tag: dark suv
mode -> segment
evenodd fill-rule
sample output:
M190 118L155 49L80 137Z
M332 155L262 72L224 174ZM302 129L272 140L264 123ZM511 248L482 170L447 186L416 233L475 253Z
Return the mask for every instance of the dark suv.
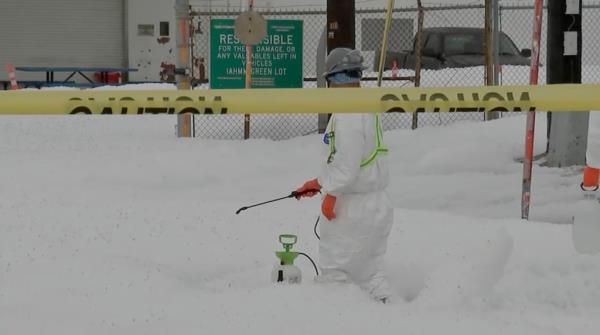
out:
M485 65L484 28L454 27L423 28L422 35L422 60L421 65L422 69L462 68ZM519 50L509 36L500 31L500 38L499 63L506 65L530 65L531 49ZM394 60L399 68L414 69L415 63L415 56L416 36L413 45L413 50L399 52L388 51L385 69L392 69ZM376 69L379 64L375 64Z

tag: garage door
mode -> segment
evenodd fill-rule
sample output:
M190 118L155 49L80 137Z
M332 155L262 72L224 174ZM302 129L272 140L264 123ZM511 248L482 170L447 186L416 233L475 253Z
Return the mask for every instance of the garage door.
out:
M16 66L103 66L120 67L126 65L124 10L123 0L54 0L50 1L30 0L0 0L0 79L7 79L5 64L10 63ZM17 72L19 79L26 80L44 79L41 74ZM62 77L57 75L57 80Z

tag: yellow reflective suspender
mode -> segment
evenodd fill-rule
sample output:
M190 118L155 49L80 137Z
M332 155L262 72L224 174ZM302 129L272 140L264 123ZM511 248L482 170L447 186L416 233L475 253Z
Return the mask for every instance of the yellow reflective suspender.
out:
M379 154L388 154L388 149L383 143L383 132L382 134L380 119L379 114L375 114L376 144L376 146L367 159L363 160L360 166L365 167L373 163Z
M360 166L361 168L366 167L372 164L375 160L379 154L388 154L388 149L383 143L383 134L381 128L381 126L379 114L375 114L375 121L376 145L374 149L366 159L362 160ZM335 116L331 120L331 128L328 136L330 152L328 159L328 163L332 163L333 157L336 152L335 143Z

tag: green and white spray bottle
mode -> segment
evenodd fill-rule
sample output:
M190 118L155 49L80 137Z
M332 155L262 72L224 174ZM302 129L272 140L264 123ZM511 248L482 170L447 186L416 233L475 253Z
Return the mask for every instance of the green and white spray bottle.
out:
M283 245L284 251L276 251L276 255L279 260L278 264L275 265L272 272L272 282L276 283L283 282L283 283L296 284L301 282L301 271L298 267L294 265L294 261L300 253L291 250L293 246L297 241L297 236L290 234L283 234L279 236L279 242Z

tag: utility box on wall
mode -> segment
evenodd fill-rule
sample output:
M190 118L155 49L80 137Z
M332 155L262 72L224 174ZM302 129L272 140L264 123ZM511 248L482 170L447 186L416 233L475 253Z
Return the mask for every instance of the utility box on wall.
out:
M130 81L156 81L175 82L175 68L177 52L175 39L175 0L127 0L128 43L129 65L139 70L130 74Z

